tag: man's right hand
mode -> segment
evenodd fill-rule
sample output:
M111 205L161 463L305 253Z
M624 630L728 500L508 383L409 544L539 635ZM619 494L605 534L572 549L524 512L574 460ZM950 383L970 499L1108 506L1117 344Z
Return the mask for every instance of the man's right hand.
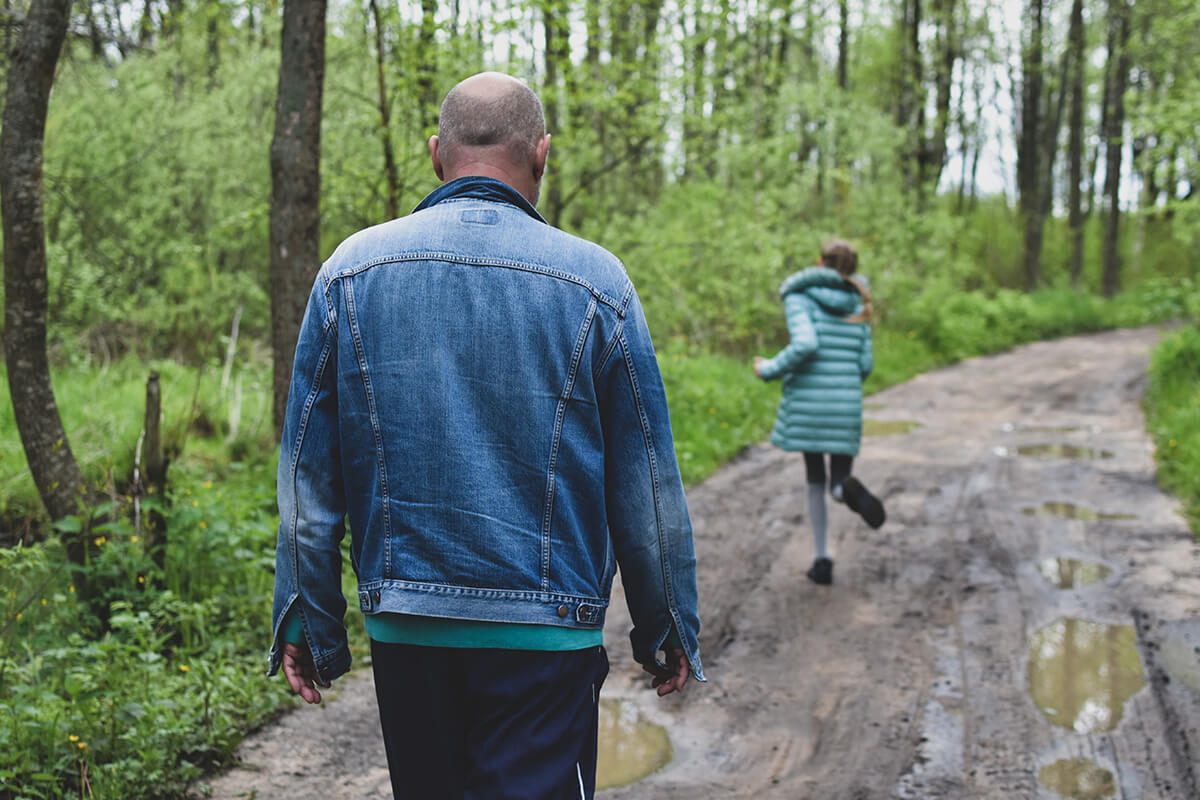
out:
M283 645L282 670L293 692L300 695L308 704L319 704L322 696L316 687L329 688L330 684L321 680L317 671L310 651L307 645L299 645L288 642Z
M655 665L643 665L643 670L653 676L652 687L657 689L657 694L661 697L677 691L681 692L686 682L690 672L689 662L686 655L682 649L674 649L667 652L667 668L663 669Z

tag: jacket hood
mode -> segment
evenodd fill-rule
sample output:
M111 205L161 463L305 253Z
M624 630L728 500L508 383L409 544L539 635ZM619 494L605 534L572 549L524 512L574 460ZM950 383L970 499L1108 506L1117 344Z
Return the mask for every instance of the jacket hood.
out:
M833 269L820 266L813 266L792 274L783 283L780 289L780 296L784 297L792 293L802 293L831 313L838 316L847 316L857 312L862 306L862 298L854 286Z

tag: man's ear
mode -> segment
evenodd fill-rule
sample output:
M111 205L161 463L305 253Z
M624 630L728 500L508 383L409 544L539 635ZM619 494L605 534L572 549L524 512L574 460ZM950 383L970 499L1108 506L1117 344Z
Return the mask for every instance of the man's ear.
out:
M544 173L547 161L551 138L551 134L546 134L538 143L535 149L535 154L533 164L533 176L536 181L540 181Z
M432 135L428 142L429 150L433 169L438 179L444 181L444 168L440 157L439 146L439 140L437 135Z

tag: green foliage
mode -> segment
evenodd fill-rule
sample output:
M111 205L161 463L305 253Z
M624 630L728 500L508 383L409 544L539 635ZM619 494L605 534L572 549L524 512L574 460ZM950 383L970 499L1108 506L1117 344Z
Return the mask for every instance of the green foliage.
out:
M91 603L81 603L57 538L29 547L0 549L0 664L0 749L11 757L0 772L0 797L61 798L78 796L84 774L96 798L128 800L185 796L204 771L227 763L243 734L272 717L289 696L284 680L265 677L277 518L274 502L273 464L267 458L257 464L231 463L217 481L194 465L186 465L167 501L157 506L166 513L169 537L162 569L157 568L124 508L101 508L103 521L91 526L92 554L84 571L96 594ZM357 611L348 618L356 655L363 654L365 636ZM68 520L65 528L78 529L87 522Z
M1145 398L1148 426L1154 438L1159 481L1182 498L1196 538L1200 542L1200 325L1194 324L1170 334L1155 350L1150 367L1150 379ZM1192 295L1192 320L1200 319L1200 291Z
M122 493L132 480L134 454L144 422L146 378L151 370L159 371L163 411L162 429L168 456L217 470L230 461L263 460L274 450L272 438L270 364L253 342L240 341L247 358L231 361L226 382L224 365L216 361L210 366L186 367L172 360L142 361L131 356L100 364L76 350L70 352L76 366L56 369L53 378L56 398L70 445L88 481L103 494ZM11 528L20 526L19 520L35 523L41 519L40 503L18 437L9 392L0 392L0 517Z
M227 761L242 732L271 716L285 695L279 681L266 681L263 668L264 637L272 582L274 511L268 464L218 486L209 481L182 480L165 508L171 536L163 569L158 571L130 519L121 512L90 528L94 551L84 572L97 593L91 604L81 602L57 540L0 552L0 573L5 589L0 646L0 748L16 758L1 776L0 796L53 797L76 796L84 771L96 798L178 797L202 770ZM104 606L105 619L93 614L98 601Z
M778 387L768 385L756 377L748 360L715 354L689 347L680 339L658 348L658 359L672 413L672 426L677 456L684 482L689 485L698 482L749 444L765 439L773 422L775 406L778 400Z

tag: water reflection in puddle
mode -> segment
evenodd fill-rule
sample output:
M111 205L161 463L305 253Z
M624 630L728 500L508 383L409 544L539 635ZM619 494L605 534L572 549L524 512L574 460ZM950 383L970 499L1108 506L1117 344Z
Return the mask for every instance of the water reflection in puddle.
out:
M1099 512L1092 509L1067 502L1054 501L1044 503L1039 507L1027 507L1022 510L1027 515L1045 514L1090 521L1099 520L1126 520L1137 518L1133 514Z
M1072 589L1103 581L1111 575L1112 569L1102 563L1066 558L1056 558L1043 559L1038 565L1038 570L1047 581L1057 589Z
M1039 456L1059 458L1090 459L1108 459L1113 457L1113 453L1109 451L1063 444L1041 444L1019 446L1015 449L1017 454L1023 456Z
M885 421L865 419L863 423L863 436L881 436L905 434L920 426L920 423L913 421Z
M1161 648L1161 659L1167 671L1173 679L1186 686L1194 692L1200 695L1200 646L1183 637L1173 637L1164 642Z
M601 699L598 732L597 790L628 785L659 770L669 762L672 756L672 747L666 731L663 727L646 721L633 703L619 700Z
M1059 760L1041 769L1038 776L1039 782L1056 793L1065 800L1101 800L1112 796L1115 792L1115 785L1112 773L1092 762L1081 758Z
M1134 629L1128 625L1108 625L1071 618L1062 618L1032 634L1028 672L1030 691L1033 701L1051 723L1082 734L1111 730L1120 723L1125 701L1145 685L1142 663L1136 647Z

